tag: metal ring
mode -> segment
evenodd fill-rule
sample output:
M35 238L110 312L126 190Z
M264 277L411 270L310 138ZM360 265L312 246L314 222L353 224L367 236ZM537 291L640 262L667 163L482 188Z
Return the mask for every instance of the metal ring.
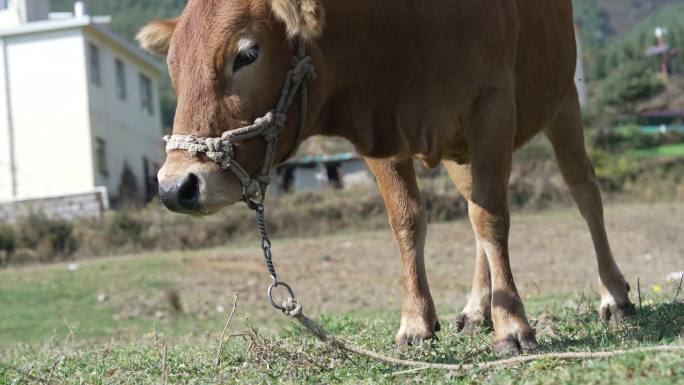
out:
M282 306L277 304L273 298L273 289L280 286L284 287L288 293L288 300L295 301L295 296L293 291L291 287L285 283L276 281L269 286L267 293L268 298L274 308L283 311L289 310Z

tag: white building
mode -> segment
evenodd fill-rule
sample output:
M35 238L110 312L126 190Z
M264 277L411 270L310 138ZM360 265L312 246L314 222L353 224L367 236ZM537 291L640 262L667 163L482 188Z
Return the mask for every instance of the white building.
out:
M49 13L49 0L0 0L0 202L89 191L105 186L111 198L116 198L126 162L135 176L137 196L142 199L154 189L153 181L163 155L161 139L162 130L160 113L159 82L164 69L157 62L113 33L108 27L110 17L89 16L82 1L75 1L74 13Z

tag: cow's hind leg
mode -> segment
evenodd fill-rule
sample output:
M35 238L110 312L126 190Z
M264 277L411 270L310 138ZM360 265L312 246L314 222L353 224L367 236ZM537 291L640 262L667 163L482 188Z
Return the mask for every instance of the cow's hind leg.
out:
M435 338L435 332L440 330L433 301L428 284L424 263L424 248L427 226L425 211L415 177L415 172L412 159L407 159L399 162L387 159L383 160L366 158L366 162L378 181L388 213L390 224L394 232L401 256L403 271L403 296L401 320L401 325L396 337L396 342L399 346L418 343L425 340Z
M479 326L484 326L491 330L491 284L490 273L486 255L482 243L475 236L476 246L476 256L475 269L471 289L466 306L456 320L456 325L458 330L466 334L471 334L477 331ZM472 177L470 165L461 165L452 161L446 161L443 163L460 194L468 201L469 207L472 203Z
M628 296L629 287L613 257L605 229L602 199L594 173L594 168L586 152L580 109L577 96L573 92L564 104L553 124L548 127L545 131L554 149L560 170L583 217L587 223L591 234L597 258L599 274L599 285L601 294L600 317L604 320L608 320L612 317L619 318L633 314L635 309Z
M514 282L509 260L508 238L510 223L510 217L507 197L516 125L515 99L512 82L505 81L501 88L485 89L476 104L469 132L472 179L472 196L469 211L470 218L477 237L484 250L487 257L491 278L492 291L491 314L494 330L494 346L498 351L506 354L535 351L538 347L534 331L530 326L526 317L523 305Z

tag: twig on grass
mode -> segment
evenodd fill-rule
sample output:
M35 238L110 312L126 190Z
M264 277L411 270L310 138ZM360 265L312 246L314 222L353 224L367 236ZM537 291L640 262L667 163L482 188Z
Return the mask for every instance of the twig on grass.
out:
M580 299L577 306L576 313L576 314L580 314L580 309L584 299L584 295L585 297L584 291L582 291Z
M643 309L642 302L641 290L640 283L640 277L638 277L637 280L638 297L639 301L639 309L641 310Z
M159 339L157 325L157 320L155 319L153 323L153 340L155 348L158 348L159 343Z
M65 358L63 357L61 357L55 361L51 368L47 378L45 382L49 385L51 382L51 378L52 380L53 373L58 364Z
M431 368L427 367L418 367L412 369L404 370L395 372L385 375L385 379L386 378L403 375L406 374L410 374L416 372L426 370Z
M676 304L678 297L681 291L684 280L684 273L682 273L680 279L678 287L673 300L672 303L673 305Z
M162 362L162 383L163 385L167 385L168 383L168 345L164 345L163 355Z
M221 361L221 356L223 352L223 346L226 330L227 332L228 327L232 320L237 308L239 295L236 291L233 298L233 306L228 318L221 333L215 361L216 368L219 368Z

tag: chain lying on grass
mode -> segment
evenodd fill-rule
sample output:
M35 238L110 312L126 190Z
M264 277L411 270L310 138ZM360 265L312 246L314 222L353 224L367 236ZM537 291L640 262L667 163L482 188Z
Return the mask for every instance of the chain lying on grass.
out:
M302 327L319 340L340 351L351 353L391 365L416 368L414 370L435 369L461 373L475 369L488 369L513 365L545 359L569 360L576 359L600 359L635 353L666 352L684 351L684 345L671 345L599 352L580 352L544 353L521 356L480 363L466 364L448 364L432 363L400 359L384 355L377 352L352 345L334 337L319 324L305 315L290 286L283 282L278 280L271 250L272 244L268 236L265 218L265 211L263 203L264 194L259 202L247 205L256 213L257 228L261 237L261 244L267 268L272 281L267 293L269 299L273 307L282 311L285 315L298 321ZM273 290L279 287L286 289L289 298L279 306L273 298ZM683 277L676 295L678 295L682 286Z

